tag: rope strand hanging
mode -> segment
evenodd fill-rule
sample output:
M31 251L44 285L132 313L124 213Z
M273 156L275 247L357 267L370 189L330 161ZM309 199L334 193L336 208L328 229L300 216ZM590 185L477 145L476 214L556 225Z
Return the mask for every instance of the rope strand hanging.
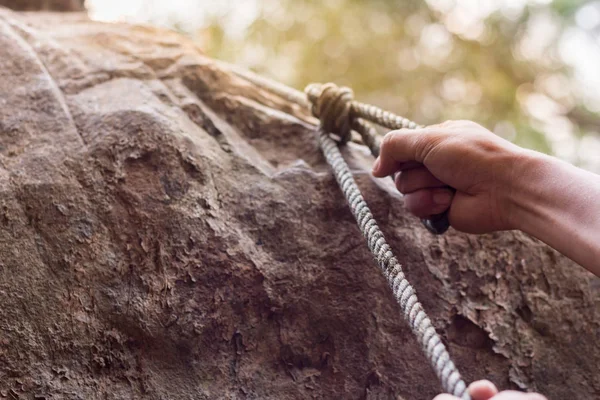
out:
M342 143L346 142L350 134L350 114L354 112L364 118L371 117L385 126L417 125L410 121L367 105L352 106L352 92L346 88L339 88L330 83L320 87L316 85L309 85L306 90L309 99L313 104L313 112L321 121L318 131L319 143L322 151L335 174L336 179L346 198L361 231L365 239L403 312L405 318L437 375L445 391L463 399L469 399L466 386L440 338L418 299L415 291L406 278L399 263L377 224L335 142L329 135L330 131L340 135ZM379 142L378 138L371 136L374 132L365 120L361 125L353 124L352 126L367 127L360 134L366 136L365 141L378 146Z
M419 127L416 123L371 105L354 101L352 91L348 88L340 88L331 83L323 85L313 84L306 87L306 98L300 92L263 78L233 69L235 73L257 85L293 102L302 105L311 105L313 114L321 121L317 131L319 145L328 163L332 167L337 181L346 198L359 227L366 241L402 310L403 315L433 368L445 392L465 400L470 400L466 385L418 299L415 291L404 275L401 265L393 254L362 195L338 147L338 143L331 138L330 133L338 135L340 144L346 143L350 139L351 129L358 132L375 157L379 155L381 138L368 120L391 129L409 128L414 129Z

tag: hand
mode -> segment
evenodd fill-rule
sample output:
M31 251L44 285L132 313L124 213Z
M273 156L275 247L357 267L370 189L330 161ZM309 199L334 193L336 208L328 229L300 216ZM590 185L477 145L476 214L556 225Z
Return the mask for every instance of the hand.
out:
M380 156L374 164L373 173L376 178L396 174L395 178L396 186L405 196L405 204L410 212L422 218L443 212L449 208L449 219L452 226L456 229L471 233L483 233L498 230L515 229L514 225L511 221L511 211L512 205L510 200L511 184L519 173L519 160L525 157L526 151L499 137L474 122L466 121L450 121L421 129L392 131L384 137L380 151ZM455 194L448 186L456 189Z
M498 391L494 384L486 380L482 380L473 383L469 386L468 390L472 400L547 400L544 396L534 393L525 393L514 391L505 391L498 393ZM457 398L448 394L442 394L435 397L434 400L460 400Z

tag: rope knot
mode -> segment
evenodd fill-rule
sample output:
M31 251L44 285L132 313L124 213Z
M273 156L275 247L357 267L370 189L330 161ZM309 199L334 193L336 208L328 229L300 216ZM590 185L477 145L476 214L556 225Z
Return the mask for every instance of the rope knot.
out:
M309 100L312 104L312 112L315 117L319 118L324 131L333 133L339 136L342 143L346 143L351 137L351 127L353 92L350 88L344 87L339 87L331 82L324 84L311 84L306 87L305 92Z

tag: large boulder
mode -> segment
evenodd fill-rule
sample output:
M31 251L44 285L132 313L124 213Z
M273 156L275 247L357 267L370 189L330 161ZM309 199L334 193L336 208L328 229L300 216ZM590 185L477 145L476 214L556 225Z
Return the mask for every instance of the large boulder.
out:
M17 14L2 8L0 20L0 398L49 399L428 399L440 391L436 378L405 323L316 144L314 126L307 111L245 81L201 53L191 41L175 33L146 27L91 22L77 14ZM363 146L352 143L343 150L370 205L466 380L489 378L503 388L537 389L553 399L600 397L600 295L599 280L534 239L516 232L473 237L453 231L434 237L403 209L402 200L388 180L376 180L368 173L371 160Z
M0 0L0 6L8 7L14 10L25 11L84 11L84 0Z

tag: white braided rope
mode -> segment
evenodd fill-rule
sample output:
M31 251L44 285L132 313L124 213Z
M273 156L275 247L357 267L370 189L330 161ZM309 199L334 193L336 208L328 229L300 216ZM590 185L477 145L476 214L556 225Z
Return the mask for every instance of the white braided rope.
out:
M390 129L414 129L421 128L423 127L406 118L397 115L388 111L383 110L373 105L363 103L356 101L352 101L351 107L352 107L354 113L362 118L375 122Z
M404 275L400 264L392 252L375 220L334 140L319 125L318 132L319 145L328 163L334 171L336 179L346 198L353 214L364 237L403 312L404 317L421 346L440 381L443 389L448 393L465 400L471 400L467 388L450 356L418 299L415 291ZM357 117L352 119L352 127L358 131L374 156L378 156L381 139L374 129L366 120L373 121L392 130L405 128L414 129L421 126L412 121L368 104L352 101L351 106ZM231 67L232 72L260 87L298 104L307 106L313 104L307 97L311 98L311 93L304 94L277 82ZM313 97L317 95L318 86L313 86ZM312 92L309 85L307 92Z
M392 252L375 220L334 140L319 127L318 132L319 145L328 163L335 173L336 179L348 202L360 229L367 241L368 247L374 255L380 268L387 280L409 326L421 345L424 352L431 364L446 392L465 400L470 399L466 386L440 338L434 328L417 297L415 291L404 275L400 264Z

